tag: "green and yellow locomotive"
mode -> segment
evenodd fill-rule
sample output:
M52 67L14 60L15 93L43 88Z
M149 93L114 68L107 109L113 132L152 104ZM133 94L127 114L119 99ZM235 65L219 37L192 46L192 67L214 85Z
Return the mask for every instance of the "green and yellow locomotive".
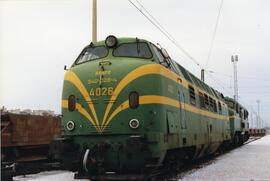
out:
M195 159L214 152L223 145L231 141L231 132L227 105L222 94L207 85L170 58L165 49L159 48L149 41L136 38L117 38L109 35L106 40L91 44L85 48L71 67L65 74L62 101L62 120L63 132L61 137L54 141L53 147L68 168L79 171L79 176L87 175L91 176L102 175L110 173L123 174L141 174L165 165L178 164L187 159Z
M232 140L232 144L235 146L237 146L241 145L246 141L249 139L249 134L248 111L239 103L233 99L228 97L226 97L225 100L229 108L230 127Z

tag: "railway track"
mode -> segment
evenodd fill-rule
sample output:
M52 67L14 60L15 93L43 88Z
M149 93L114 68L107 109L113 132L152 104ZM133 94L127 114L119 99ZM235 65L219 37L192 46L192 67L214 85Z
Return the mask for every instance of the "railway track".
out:
M248 141L243 144L244 145L248 144L261 138L262 137L251 137Z
M229 151L224 152L219 152L213 155L207 156L198 160L193 160L186 162L184 166L172 169L166 168L153 169L151 173L142 175L119 175L112 173L108 173L104 175L93 177L79 177L75 175L75 178L83 179L100 180L176 180L176 173L181 173L177 177L178 179L182 177L182 175L194 169L199 169L207 165L212 163L216 158L229 152ZM55 162L45 159L41 159L39 160L24 161L14 162L3 162L1 168L1 180L6 181L12 181L12 177L19 175L34 174L43 171L58 170L62 169L61 162ZM251 137L248 141L243 144L244 145L248 144L261 138L262 137Z
M228 150L224 152L217 152L216 154L207 156L197 160L193 160L186 163L184 167L177 168L176 170L172 170L166 174L159 177L158 176L158 180L162 180L171 181L178 180L183 177L184 177L185 174L190 171L199 169L204 167L204 166L212 164L215 160L217 158L225 154L229 153L233 150ZM242 145L237 148L239 148L250 143L255 141L261 138L262 137L252 137Z
M4 181L13 181L13 177L19 175L33 174L38 173L42 171L60 170L62 167L60 162L55 162L48 160L33 160L31 161L10 162L2 162L1 165L1 180Z
M158 180L162 181L166 180L167 181L172 181L177 180L182 177L184 176L184 174L194 169L199 169L214 162L216 158L225 154L226 154L233 150L232 149L225 151L220 151L215 153L215 154L204 157L196 160L192 160L185 163L184 166L178 167L179 168L169 170L167 173L162 173L158 176L160 177L154 177L155 180L160 181ZM237 148L239 148L252 142L257 140L261 138L262 137L252 137L242 145ZM175 178L176 177L178 178Z

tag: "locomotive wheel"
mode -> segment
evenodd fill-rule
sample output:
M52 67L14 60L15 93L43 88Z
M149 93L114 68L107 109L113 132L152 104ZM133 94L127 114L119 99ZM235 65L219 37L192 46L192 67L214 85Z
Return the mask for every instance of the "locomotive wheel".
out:
M238 135L235 135L234 138L234 145L236 148L239 144L239 139Z

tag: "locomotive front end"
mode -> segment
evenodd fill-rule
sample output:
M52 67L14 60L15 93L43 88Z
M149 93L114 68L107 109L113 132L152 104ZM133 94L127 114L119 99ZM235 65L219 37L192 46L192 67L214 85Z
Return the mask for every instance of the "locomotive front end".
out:
M157 136L154 132L163 127L158 122L159 118L164 116L160 110L162 106L152 105L159 100L158 95L162 92L161 79L157 76L160 72L160 64L155 62L152 44L146 41L133 38L124 38L118 39L113 36L109 36L105 41L99 42L94 44L92 43L84 49L70 69L65 74L62 98L62 124L63 130L62 137L55 142L54 146L61 158L66 168L79 171L79 176L88 175L96 175L108 173L140 173L144 171L145 165L153 163L157 164L159 157L159 153L152 150L157 150L157 144L158 140Z

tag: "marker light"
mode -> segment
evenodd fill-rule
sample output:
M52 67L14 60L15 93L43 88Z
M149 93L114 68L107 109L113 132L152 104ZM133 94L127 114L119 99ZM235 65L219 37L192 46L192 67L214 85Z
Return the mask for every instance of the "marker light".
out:
M136 119L131 119L129 123L130 128L135 129L139 127L139 121Z
M67 130L71 131L74 130L75 126L75 123L72 121L68 121L67 126Z
M107 37L105 41L106 46L110 48L112 48L116 46L117 44L117 38L115 36L111 35Z

